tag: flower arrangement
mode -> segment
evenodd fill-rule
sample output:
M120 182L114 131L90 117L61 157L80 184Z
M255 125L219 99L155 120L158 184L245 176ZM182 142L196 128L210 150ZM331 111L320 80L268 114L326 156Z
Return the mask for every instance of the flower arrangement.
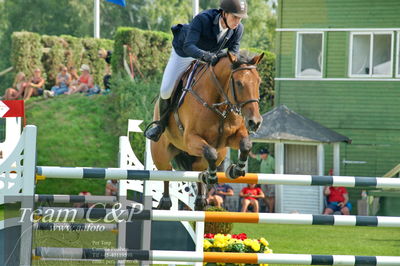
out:
M272 249L269 248L269 244L267 240L263 237L259 239L249 239L245 233L235 235L225 234L213 234L209 233L204 235L204 241L203 246L204 251L211 252L228 252L251 253L273 253ZM216 265L225 265L220 263L219 263ZM261 266L265 266L268 264L264 264Z

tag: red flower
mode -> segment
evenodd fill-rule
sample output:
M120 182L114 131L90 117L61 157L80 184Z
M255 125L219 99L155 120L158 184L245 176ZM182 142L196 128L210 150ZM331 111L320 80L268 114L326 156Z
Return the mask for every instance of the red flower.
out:
M204 238L210 238L210 239L214 238L214 234L210 233L206 233L208 234L204 234Z
M236 239L243 240L247 239L247 235L244 233L239 233L241 234L233 235L232 234L232 238Z

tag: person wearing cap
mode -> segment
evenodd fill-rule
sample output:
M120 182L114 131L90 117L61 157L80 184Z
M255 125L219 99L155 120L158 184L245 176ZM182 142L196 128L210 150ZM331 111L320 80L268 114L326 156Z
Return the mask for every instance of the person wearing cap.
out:
M261 150L260 148L260 153L256 155L254 154L250 151L249 156L259 161L260 161L260 167L259 172L261 173L270 174L274 174L275 172L275 161L274 159L266 148L262 148ZM265 193L264 203L268 206L268 212L272 213L273 211L274 213L275 199L275 185L263 185L262 187Z
M77 85L75 90L71 92L67 93L70 94L80 92L86 92L90 91L88 90L95 87L94 86L93 78L90 73L90 67L86 64L82 64L80 68L81 74L79 77L78 81L78 85Z
M225 48L230 52L238 54L244 28L240 20L247 17L247 5L246 0L221 0L220 5L220 9L212 9L206 10L196 15L191 23L183 25L179 24L172 27L173 37L171 54L167 65L165 69L160 90L159 106L160 120L152 123L153 127L148 128L145 132L145 136L151 140L158 141L167 126L168 120L168 116L170 109L169 102L176 80L187 68L193 60L198 59L211 64L216 64L218 60L217 52Z

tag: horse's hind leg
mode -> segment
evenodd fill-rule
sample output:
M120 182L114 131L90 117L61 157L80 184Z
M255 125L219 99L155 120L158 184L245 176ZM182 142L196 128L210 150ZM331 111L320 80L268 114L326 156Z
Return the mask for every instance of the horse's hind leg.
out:
M163 195L159 202L157 209L162 210L170 210L172 206L172 203L169 192L169 181L164 181L164 190Z
M241 176L245 176L245 168L247 159L252 146L252 144L249 137L247 136L240 139L239 144L240 153L238 162L237 164L233 164L228 167L226 171L226 174L228 178L235 179Z

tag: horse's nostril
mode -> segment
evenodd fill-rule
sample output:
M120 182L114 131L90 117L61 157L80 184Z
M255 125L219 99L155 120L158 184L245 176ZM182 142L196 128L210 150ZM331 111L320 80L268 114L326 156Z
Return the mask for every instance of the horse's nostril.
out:
M259 123L257 123L253 120L249 120L248 125L250 130L255 131L258 129L259 125Z
M250 128L253 129L256 124L254 121L255 120L249 120L249 122L248 123Z

